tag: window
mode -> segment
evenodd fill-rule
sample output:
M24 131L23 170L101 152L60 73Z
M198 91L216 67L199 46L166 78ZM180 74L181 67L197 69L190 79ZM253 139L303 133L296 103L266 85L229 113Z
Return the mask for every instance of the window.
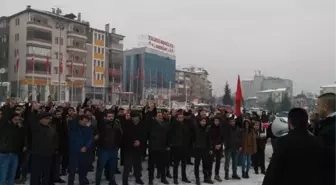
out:
M15 34L15 41L19 41L19 34L17 34L19 33Z
M57 59L58 59L58 52L55 52L54 54L54 58Z
M52 50L48 49L39 47L32 46L28 46L27 49L27 53L30 54L34 55L47 56L52 56L50 55L51 51Z
M97 40L97 33L94 33L94 40Z
M104 42L104 35L102 35L102 39Z
M7 58L7 53L6 49L3 49L3 57L6 58Z
M94 46L94 53L97 53L97 48L98 47Z
M60 45L63 45L63 38L60 38Z
M100 47L98 47L98 53L100 53Z
M102 54L104 54L104 48L102 48Z
M102 35L98 34L98 40L101 40L101 36Z
M15 20L15 25L19 25L20 24L20 20L21 19L17 18Z
M101 67L104 67L104 62L102 60L101 65Z
M58 37L55 37L55 44L58 44Z
M7 35L3 35L2 40L3 43L6 43L7 41Z
M19 55L19 50L17 49L14 50L14 55L15 57Z
M54 73L57 74L58 74L58 67L54 67Z
M100 65L100 61L98 59L98 66L97 64L98 68Z
M96 60L94 60L94 66L96 66Z

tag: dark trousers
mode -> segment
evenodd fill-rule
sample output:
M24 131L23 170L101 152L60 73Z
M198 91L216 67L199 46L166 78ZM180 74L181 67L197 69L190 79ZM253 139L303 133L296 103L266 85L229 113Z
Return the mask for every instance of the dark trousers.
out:
M189 155L188 156L188 151L186 147L173 147L172 150L173 168L173 177L174 179L178 179L178 169L180 162L181 164L181 174L182 178L187 178L186 173L186 166Z
M29 152L27 151L23 153L25 154L24 158L21 168L22 172L21 170L21 176L22 178L26 178L28 173L31 171L31 156Z
M154 178L154 172L155 166L156 166L161 177L161 181L166 180L166 177L165 166L167 163L167 156L168 158L166 151L156 151L150 150L149 153L148 168L149 172L148 177L149 175L149 180L153 180Z
M237 173L237 166L238 150L236 149L226 149L224 150L225 156L225 162L224 167L225 173L228 173L229 171L230 161L232 158L232 169L233 175L236 175Z
M25 157L25 152L21 152L18 156L18 165L16 171L15 179L20 179L20 178L22 174L22 167Z
M263 173L265 170L265 148L257 148L257 152L252 156L252 159L255 172L256 170L257 172L259 167Z
M69 163L69 156L67 152L65 152L61 154L61 160L62 172L66 173L65 172L67 171Z
M50 179L50 170L52 162L52 156L43 156L32 154L31 157L31 170L30 185L49 185Z
M123 154L125 154L124 157L125 161L124 162L124 167L122 177L123 184L128 184L128 179L132 166L133 168L135 177L137 180L141 178L141 170L142 154L141 156L142 151L140 149L138 152L132 151L128 151Z
M219 175L220 168L222 155L222 150L215 150L214 155L213 155L215 158L215 175Z
M50 176L50 181L51 179L50 184L51 184L60 178L60 170L61 160L61 156L57 154L54 154L52 157L52 166L50 172L51 173Z
M86 175L88 168L89 153L78 153L76 154L70 154L69 157L69 164L68 169L69 173L68 178L68 185L74 185L75 173L76 175L77 168L78 170L79 184L81 185L85 185L86 181Z
M116 149L107 149L99 148L97 152L98 156L97 166L96 173L96 185L100 185L101 181L102 173L106 165L108 165L108 173L109 173L108 177L110 182L114 182L115 180L114 175L116 168L117 158L117 154L118 150Z
M199 174L199 169L200 163L202 160L202 163L204 179L207 179L211 177L211 173L212 159L212 155L210 155L209 150L205 148L195 148L195 154L194 152L195 157L194 170L196 180L198 180L200 179Z

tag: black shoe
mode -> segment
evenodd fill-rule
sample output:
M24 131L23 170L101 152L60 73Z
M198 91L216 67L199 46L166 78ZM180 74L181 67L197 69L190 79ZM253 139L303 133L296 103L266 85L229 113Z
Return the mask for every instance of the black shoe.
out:
M232 179L238 180L242 179L236 174L233 174L232 177Z
M215 175L214 179L219 182L222 182L222 180L219 175Z
M214 183L210 178L206 178L204 181L204 183L210 184L214 184Z
M61 176L66 176L67 175L67 171L65 170L61 170Z
M177 185L178 184L179 184L177 179L174 179L173 183Z
M149 180L149 181L148 185L153 185L153 180Z
M250 177L249 178L249 173L247 172L245 172L245 178L249 179Z
M261 174L264 174L265 176L265 170L261 170Z
M157 172L156 178L159 179L161 178L161 175L158 173Z
M259 174L259 171L255 169L254 172L255 170L255 174Z
M116 169L115 174L121 174L121 171L118 169Z
M135 184L138 184L143 185L144 183L141 179L137 179L135 182L137 183Z
M169 183L166 179L162 179L164 180L161 180L161 183L165 184L169 184Z
M229 173L227 172L225 172L225 177L224 178L225 180L229 180Z
M172 175L168 172L166 175L166 177L171 179L172 177Z
M182 182L189 183L191 183L190 179L189 181L188 178L184 177L183 177L182 180Z
M59 178L53 182L56 183L61 183L62 184L67 182L63 180L64 179Z
M246 172L243 171L242 174L242 178L248 178L246 176Z
M201 185L200 180L198 178L196 181L196 185Z

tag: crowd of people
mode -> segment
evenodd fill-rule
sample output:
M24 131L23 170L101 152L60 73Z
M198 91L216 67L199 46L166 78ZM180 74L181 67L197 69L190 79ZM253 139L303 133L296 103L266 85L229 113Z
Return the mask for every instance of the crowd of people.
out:
M265 160L265 150L267 139L274 136L261 124L269 121L269 116L264 111L261 116L256 113L243 113L236 118L231 112L217 111L208 114L201 110L158 110L154 104L144 106L142 110L125 110L114 105L111 109L106 109L104 105L90 105L88 97L83 104L75 108L67 104L63 106L55 106L52 102L42 105L37 102L30 102L20 105L9 99L1 109L0 116L0 185L7 183L6 185L23 184L30 179L30 185L52 185L56 183L65 183L73 185L77 173L80 185L91 184L87 177L88 171L95 171L95 184L100 185L104 174L110 185L116 185L115 174L122 174L122 185L128 185L130 172L134 174L136 184L144 184L141 171L148 170L148 181L149 185L161 183L166 184L172 183L177 184L181 181L185 183L191 183L191 174L186 174L186 168L193 166L197 185L201 184L200 171L201 162L204 183L211 184L215 181L222 182L220 165L224 156L224 180L239 180L243 178L249 179L251 165L256 173L266 174L264 185L284 184L293 174L283 177L283 173L278 166L287 164L288 156L282 157L286 151L309 152L304 159L315 154L308 150L302 150L309 144L294 147L282 145L288 141L277 141L275 150L282 150L281 154L274 152L270 166L266 173ZM330 124L335 130L335 109L330 107L330 101L320 101L320 111L331 115L324 115L334 119L313 128L316 134L324 136L329 148L328 152L335 155L335 142L330 140L336 136L330 134ZM303 124L305 115L298 111L293 110L289 115L289 123L295 128L304 128ZM329 175L332 175L332 165L324 164L329 170ZM241 168L241 177L237 174L239 164ZM146 159L148 164L146 169L143 164ZM295 167L288 171L294 173ZM123 166L122 173L118 170ZM67 175L68 180L62 179ZM293 160L301 156L294 156ZM315 144L315 148L321 145Z
M142 111L126 111L122 108L114 107L108 110L103 105L97 106L88 106L88 99L83 104L75 109L68 104L64 107L55 107L50 103L44 106L36 102L26 103L22 107L10 101L2 107L0 150L2 160L6 160L6 165L0 176L0 184L6 180L9 185L14 184L15 178L18 183L26 181L28 172L30 172L30 184L52 184L56 182L65 183L61 176L68 174L67 184L74 184L74 174L78 173L80 184L88 184L87 172L94 169L93 163L97 155L97 161L95 183L100 185L103 172L111 185L116 183L114 175L118 171L118 155L120 159L120 165L124 166L122 174L122 184L127 185L130 171L133 171L137 184L144 184L141 179L142 163L148 153L148 175L149 185L154 183L154 171L157 170L156 176L163 184L169 184L167 178L172 178L175 184L179 183L178 172L179 166L181 166L181 181L191 183L186 173L186 167L192 163L190 157L194 157L194 167L196 184L200 184L199 168L202 161L204 182L212 184L212 171L216 181L223 181L219 175L221 160L224 150L225 162L225 179L229 180L229 171L230 161L232 165L232 179L240 179L237 172L237 156L241 152L242 166L242 178L249 178L249 170L251 162L251 155L255 154L255 172L265 173L264 153L266 137L260 126L260 117L256 114L248 115L238 123L231 113L219 112L211 113L207 116L206 112L200 110L196 117L193 111L173 110L169 112L165 110L157 110L155 105L145 106Z

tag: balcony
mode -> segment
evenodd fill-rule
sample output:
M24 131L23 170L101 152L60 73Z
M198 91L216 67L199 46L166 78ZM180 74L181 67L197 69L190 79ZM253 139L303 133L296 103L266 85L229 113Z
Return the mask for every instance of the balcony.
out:
M72 60L67 60L66 63L68 65L74 64L72 65L77 66L81 66L81 68L84 64L85 68L87 66L86 61Z
M67 80L71 81L69 82L81 81L85 81L86 80L85 75L84 73L84 75L78 74L74 74L76 73L72 74L67 74L66 76Z
M84 31L80 31L77 29L72 29L74 30L69 30L68 33L68 37L74 37L86 40L88 39L86 33Z
M46 23L35 21L28 21L27 23L27 27L34 28L36 28L44 30L52 31L52 26Z
M123 44L112 44L111 47L113 50L123 51Z
M47 71L41 71L33 70L35 71L30 70L26 70L26 72L25 76L28 77L34 77L32 76L39 78L50 78L51 76L50 70L47 74Z
M85 53L86 55L87 51L86 46L74 45L68 45L67 47L67 51L72 52L76 52Z

